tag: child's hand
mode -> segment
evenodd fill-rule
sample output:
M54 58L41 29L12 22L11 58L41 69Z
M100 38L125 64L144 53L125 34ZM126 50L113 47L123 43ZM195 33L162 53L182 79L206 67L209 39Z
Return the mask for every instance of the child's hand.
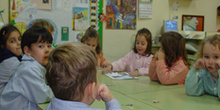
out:
M110 64L106 61L104 61L101 66L103 68L105 68Z
M155 59L153 60L158 60L158 50L153 58Z
M195 69L206 69L205 61L201 58L200 59L199 58L193 66Z
M215 61L216 65L216 69L220 69L220 59L219 59Z
M107 86L104 84L99 84L98 93L99 98L97 99L98 101L100 97L104 102L107 102L114 98L114 97Z
M102 74L106 73L107 72L111 73L112 71L111 72L112 68L112 65L108 65L105 69L102 70Z
M139 71L137 70L133 71L135 72L129 73L130 76L135 77L139 75Z
M159 60L164 60L165 59L165 55L162 49L161 49L157 51L157 56Z

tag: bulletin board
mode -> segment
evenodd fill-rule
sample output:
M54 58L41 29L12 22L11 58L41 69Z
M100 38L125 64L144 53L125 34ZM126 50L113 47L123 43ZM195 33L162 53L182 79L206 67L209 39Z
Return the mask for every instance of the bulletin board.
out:
M100 43L102 46L102 22L99 22L99 14L102 13L102 7L103 5L102 0L9 0L9 22L17 27L21 32L22 33L24 32L35 23L36 19L43 19L48 21L54 26L55 30L53 34L54 39L53 40L53 46L55 47L60 44L68 42L75 42L80 41L85 32L88 27L93 26L94 26L99 33L100 37Z

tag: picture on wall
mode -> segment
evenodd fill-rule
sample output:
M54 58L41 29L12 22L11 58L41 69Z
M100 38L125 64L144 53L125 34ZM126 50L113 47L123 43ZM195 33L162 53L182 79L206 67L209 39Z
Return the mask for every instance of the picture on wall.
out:
M106 25L106 29L136 29L136 7L137 1L135 0L107 0L106 3L106 15L108 18Z
M71 30L86 30L89 26L89 20L88 22L89 18L89 15L88 8L74 7L73 8L73 12L72 10L73 14L73 19L72 23L73 25L73 29Z

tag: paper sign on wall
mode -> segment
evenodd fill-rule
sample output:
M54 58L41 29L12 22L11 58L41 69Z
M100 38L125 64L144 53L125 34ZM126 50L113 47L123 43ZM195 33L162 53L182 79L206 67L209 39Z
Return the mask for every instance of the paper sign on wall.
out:
M60 40L64 41L68 41L69 39L69 27L62 27L61 33L61 37L62 39Z

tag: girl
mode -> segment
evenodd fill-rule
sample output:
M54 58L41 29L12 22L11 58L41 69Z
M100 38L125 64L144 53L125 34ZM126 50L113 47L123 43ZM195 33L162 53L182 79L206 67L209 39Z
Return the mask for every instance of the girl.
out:
M14 26L10 24L3 26L2 29L0 31L0 77L0 96L4 87L7 83L16 70L18 66L20 63L21 56L22 52L21 47L21 34L18 29Z
M162 84L164 85L177 84L184 84L185 77L189 70L188 67L189 65L186 51L185 46L185 40L179 33L175 32L167 32L163 34L160 40L161 46L161 47L157 52L155 56L155 58L153 58L150 64L149 75L150 79L153 81L158 81Z
M125 57L122 58L117 61L114 62L101 72L104 73L107 71L110 72L113 70L114 71L126 71L131 72L130 75L134 77L140 75L148 75L148 70L150 62L153 56L151 53L152 42L151 37L151 33L148 29L144 28L141 28L136 35L134 46L132 51L128 53Z
M190 70L188 74L187 74L185 86L186 92L188 95L199 96L205 93L212 94L210 95L218 96L220 100L220 77L219 79L220 73L220 35L216 35L218 34L206 38L201 44L201 47L199 52L198 57L199 58Z
M94 29L92 28L94 27L89 27L86 31L84 35L81 40L81 42L87 44L87 45L92 47L96 52L98 57L98 61L97 65L98 67L102 66L100 67L105 67L109 64L111 63L105 59L102 53L102 51L99 44L99 36L98 32Z

